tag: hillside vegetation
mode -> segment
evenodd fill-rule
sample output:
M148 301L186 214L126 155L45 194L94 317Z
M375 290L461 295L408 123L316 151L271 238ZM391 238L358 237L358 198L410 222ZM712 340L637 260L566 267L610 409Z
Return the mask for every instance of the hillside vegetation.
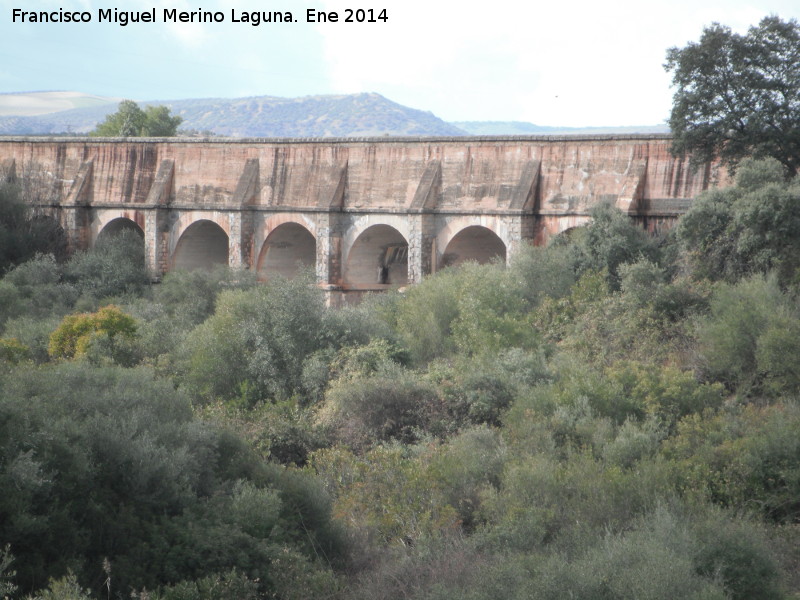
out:
M282 98L267 96L231 99L200 99L142 102L141 106L166 105L172 114L182 117L184 130L236 137L350 137L391 135L402 136L437 135L441 136L464 135L464 131L444 122L431 113L409 108L391 101L377 94L364 93L338 96L313 96L298 98ZM36 134L85 133L93 129L118 107L115 103L33 116L0 116L0 134Z
M375 93L346 95L325 95L296 98L283 98L267 96L228 99L222 98L139 102L144 107L167 106L173 114L183 118L183 133L240 137L363 137L386 136L543 135L630 134L669 133L667 125L628 127L547 127L524 122L472 121L447 123L431 113L402 106ZM86 134L117 109L118 100L67 92L43 92L26 94L0 94L0 135L21 135Z
M468 264L443 271L402 292L379 294L354 307L329 309L309 276L258 284L247 271L173 272L153 286L145 273L141 238L122 234L59 263L31 241L27 255L6 256L0 293L0 597L41 599L132 598L141 600L298 599L363 600L631 599L800 599L800 270L800 180L786 179L777 161L742 162L735 187L706 192L666 237L652 239L612 206L598 206L589 225L544 247L527 247L508 266ZM18 235L26 219L1 220L0 236ZM20 206L13 189L2 188L2 206Z

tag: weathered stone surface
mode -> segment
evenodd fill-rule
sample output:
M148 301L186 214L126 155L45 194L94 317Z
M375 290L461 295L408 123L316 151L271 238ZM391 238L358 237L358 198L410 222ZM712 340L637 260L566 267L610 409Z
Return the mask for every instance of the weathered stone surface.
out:
M693 172L687 160L670 155L668 135L641 136L327 139L321 140L22 138L0 138L0 176L22 180L31 201L58 216L74 249L93 244L102 229L115 219L130 219L143 231L149 268L160 273L176 265L200 266L220 260L223 250L204 252L203 232L214 232L207 244L219 246L222 231L228 238L227 262L258 270L261 277L270 277L269 264L284 273L292 271L291 240L296 240L301 264L315 256L317 279L329 288L380 289L395 282L415 282L448 263L512 255L524 243L545 243L554 235L587 222L590 209L600 201L615 204L652 231L670 226L698 194L712 185L727 185L727 173L715 162ZM316 245L299 241L297 226L307 229ZM271 246L278 261L263 260ZM185 255L188 248L200 253L196 260Z

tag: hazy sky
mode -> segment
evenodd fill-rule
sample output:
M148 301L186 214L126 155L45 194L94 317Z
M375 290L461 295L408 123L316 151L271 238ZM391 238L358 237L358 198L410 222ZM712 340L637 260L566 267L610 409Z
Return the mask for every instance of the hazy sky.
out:
M432 112L445 120L519 120L544 125L571 126L655 125L667 120L671 102L670 78L662 66L667 48L698 39L703 27L717 20L742 32L768 14L800 19L800 0L483 0L352 0L226 0L0 0L0 92L67 90L142 100L268 95L286 97L340 93L377 92L396 102ZM346 8L386 9L387 22L313 24L305 22L307 8L338 11L342 18ZM29 11L90 11L92 23L25 24L12 22L13 8ZM163 9L223 11L225 23L163 23ZM156 10L157 22L121 25L97 22L99 9L126 11ZM300 22L254 25L232 22L232 9L240 20L242 11L291 11Z

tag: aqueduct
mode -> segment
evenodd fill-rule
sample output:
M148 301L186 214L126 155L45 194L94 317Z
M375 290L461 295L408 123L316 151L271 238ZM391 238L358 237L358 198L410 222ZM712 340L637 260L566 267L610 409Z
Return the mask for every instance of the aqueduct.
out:
M142 237L148 267L156 276L173 269L210 268L220 263L255 270L260 278L295 275L301 268L314 269L318 283L337 297L417 282L428 273L466 261L506 260L525 243L541 244L561 232L588 221L590 208L601 201L614 204L651 231L670 226L700 192L728 177L716 162L691 170L686 159L671 156L669 135L640 136L389 138L359 139L206 139L0 138L0 179L17 179L39 214L56 220L65 232L69 250L91 247L99 238L132 229Z

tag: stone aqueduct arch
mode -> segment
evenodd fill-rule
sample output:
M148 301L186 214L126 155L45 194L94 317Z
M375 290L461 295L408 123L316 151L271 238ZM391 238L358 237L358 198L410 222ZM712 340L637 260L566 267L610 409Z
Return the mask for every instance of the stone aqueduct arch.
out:
M194 140L69 138L5 138L0 141L0 181L22 179L33 189L46 191L32 199L36 212L56 219L64 233L66 251L85 249L104 237L130 229L143 235L146 265L156 277L174 268L206 268L223 263L256 271L262 280L277 275L294 276L302 266L314 266L317 282L328 291L360 291L415 283L442 268L468 260L509 260L525 243L543 244L563 231L587 223L593 205L612 201L650 232L671 225L701 191L730 181L725 169L715 160L698 170L688 169L685 158L670 156L668 135L564 138L391 138L311 140Z
M316 222L301 213L280 213L258 220L254 225L253 246L255 259L253 266L260 280L267 280L276 275L292 278L305 269L316 270L317 256Z
M364 215L353 220L341 235L341 284L349 290L378 290L407 285L413 279L409 271L409 238L411 234L409 222L400 215ZM277 275L292 278L304 269L315 269L318 258L316 232L318 223L302 213L280 213L258 220L254 227L252 267L262 281ZM508 258L509 232L500 219L482 217L460 217L446 221L431 242L432 272L471 261L480 263L505 262ZM181 214L171 226L168 236L168 263L170 269L210 269L229 262L230 223L224 214L207 211L194 211ZM144 239L144 229L127 210L100 210L91 224L91 245L96 244L103 236L114 235L126 230L134 231Z

